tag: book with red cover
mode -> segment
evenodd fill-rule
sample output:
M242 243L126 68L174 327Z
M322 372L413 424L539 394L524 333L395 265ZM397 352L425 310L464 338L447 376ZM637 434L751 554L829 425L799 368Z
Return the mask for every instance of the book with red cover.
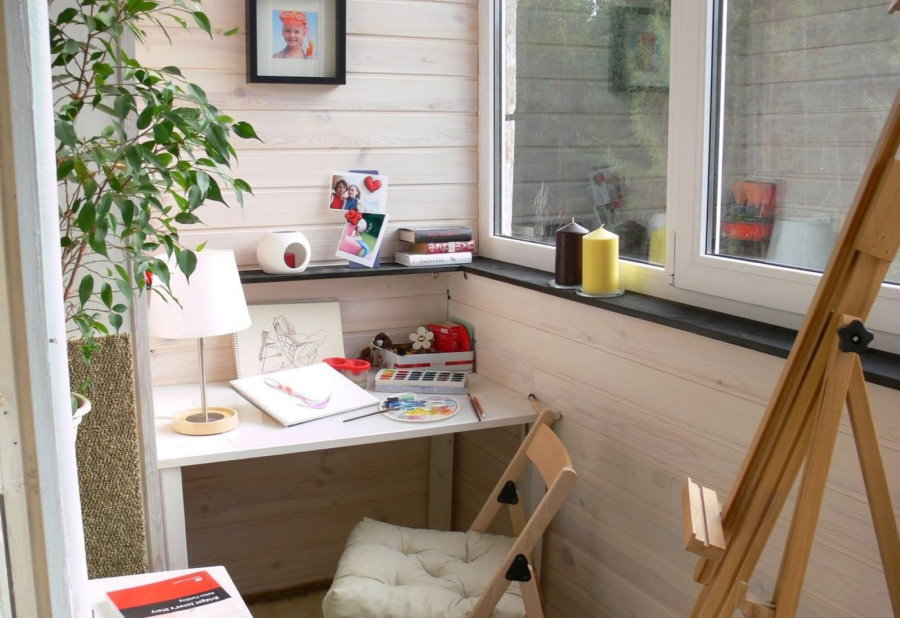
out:
M461 241L468 241L472 239L472 228L461 226L448 227L418 228L414 229L408 228L402 228L398 229L400 241L414 243Z
M237 607L229 601L232 597L206 569L152 583L133 587L110 591L106 593L114 608L125 618L145 618L153 616L190 616L217 617L246 616L246 612L240 610L246 606Z
M408 244L405 248L405 252L417 254L436 254L460 252L472 252L476 251L476 241L472 240L466 241L430 242Z

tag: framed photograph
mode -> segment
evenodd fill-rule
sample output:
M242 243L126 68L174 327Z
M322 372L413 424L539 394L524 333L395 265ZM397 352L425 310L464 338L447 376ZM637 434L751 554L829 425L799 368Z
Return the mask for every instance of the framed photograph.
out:
M346 16L346 0L247 0L248 50L248 82L345 84Z
M255 304L248 306L252 324L249 328L234 334L235 360L238 377L254 376L290 368L304 366L320 362L327 357L344 357L343 336L339 301L320 302Z
M345 222L341 234L335 256L369 267L374 267L377 259L380 246L387 231L387 225L388 215L383 213L363 212L356 210L349 210L344 213Z
M339 211L356 210L383 213L387 212L388 176L380 175L376 172L334 171L331 176L329 202L329 209Z
M610 77L613 90L622 91L656 90L661 91L668 91L668 37L670 17L668 13L640 7L619 6L611 8L611 24Z

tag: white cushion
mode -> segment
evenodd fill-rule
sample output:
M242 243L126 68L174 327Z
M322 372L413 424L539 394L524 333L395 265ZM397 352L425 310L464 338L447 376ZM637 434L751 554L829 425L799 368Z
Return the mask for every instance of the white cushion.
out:
M448 532L401 527L366 518L355 526L349 537L332 585L323 602L325 618L449 618L466 616L501 565L514 540L510 537L472 532ZM492 613L493 618L523 618L525 614L518 583L512 582Z

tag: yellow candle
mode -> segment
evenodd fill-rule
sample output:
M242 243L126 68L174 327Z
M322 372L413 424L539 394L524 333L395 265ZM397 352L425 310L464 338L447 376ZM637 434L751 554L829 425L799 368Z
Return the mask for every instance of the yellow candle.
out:
M582 267L582 291L589 294L609 294L613 295L619 293L619 239L617 235L602 227L583 236Z

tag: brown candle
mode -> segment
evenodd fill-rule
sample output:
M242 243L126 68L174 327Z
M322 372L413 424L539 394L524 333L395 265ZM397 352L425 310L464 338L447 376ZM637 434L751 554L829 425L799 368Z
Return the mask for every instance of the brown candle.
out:
M555 284L561 286L577 286L581 284L582 278L582 238L589 230L577 224L573 218L571 222L557 229L555 233L556 242L555 265Z

